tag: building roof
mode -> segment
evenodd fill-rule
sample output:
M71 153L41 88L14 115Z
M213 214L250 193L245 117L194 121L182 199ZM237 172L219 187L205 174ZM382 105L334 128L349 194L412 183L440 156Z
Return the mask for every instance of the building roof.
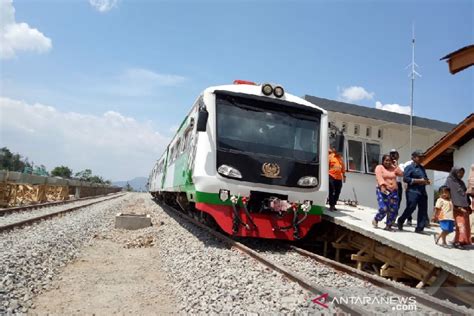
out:
M426 152L422 162L426 168L441 171L450 171L453 166L453 154L455 149L458 148L474 138L474 113L472 113L431 147Z
M474 48L474 45L469 45L452 52L445 56L440 59L441 60L447 59L459 54L472 48Z
M406 125L410 125L410 117L409 115L373 108L347 103L326 99L308 95L304 95L304 99L330 112L336 112L358 116L389 122ZM413 126L447 132L453 129L457 125L441 121L414 116L413 117Z
M455 51L445 56L440 59L441 60L447 59L447 60L451 74L454 74L467 68L474 65L474 45L469 45Z

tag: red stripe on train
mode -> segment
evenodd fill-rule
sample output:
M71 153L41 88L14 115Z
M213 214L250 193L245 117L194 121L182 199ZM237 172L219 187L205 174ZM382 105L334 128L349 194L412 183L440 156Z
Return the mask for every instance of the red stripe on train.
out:
M278 227L284 227L291 226L293 217L293 214L288 214L281 218L277 218L276 215L263 214L255 213L251 213L252 218L258 229L253 228L244 211L239 209L241 219L244 223L248 223L251 229L247 230L244 226L240 225L239 229L235 235L237 236L273 239L294 240L293 234L294 230L291 228L285 231L278 230ZM207 213L212 216L223 231L232 236L233 216L232 206L219 205L204 203L196 203L196 209ZM299 225L299 232L300 238L303 238L308 232L314 224L321 222L321 215L310 215ZM303 214L298 217L302 218Z

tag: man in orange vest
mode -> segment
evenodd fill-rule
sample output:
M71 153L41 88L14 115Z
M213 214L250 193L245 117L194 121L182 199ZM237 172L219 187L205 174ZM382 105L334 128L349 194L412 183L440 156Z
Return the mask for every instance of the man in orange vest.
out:
M335 148L331 146L329 150L329 196L328 198L330 207L329 210L336 211L335 205L336 205L339 198L343 183L346 179L345 172L345 166L341 155L337 152Z

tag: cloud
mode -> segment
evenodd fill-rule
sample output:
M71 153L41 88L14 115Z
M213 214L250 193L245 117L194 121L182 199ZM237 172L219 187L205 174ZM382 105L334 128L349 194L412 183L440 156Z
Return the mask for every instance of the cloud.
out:
M138 96L150 96L156 94L157 88L162 87L175 87L180 85L188 79L182 76L169 74L160 74L144 68L128 68L119 75L109 81L112 83L103 89L104 90L116 95L129 96L137 97Z
M360 101L365 99L370 100L373 98L374 94L373 92L367 92L363 87L357 86L352 86L348 88L343 88L341 92L339 97L342 101L350 103Z
M35 28L31 28L27 23L16 23L15 18L15 10L12 3L12 0L0 0L0 43L1 41L0 50L0 58L5 59L9 59L15 57L17 51L31 51L39 53L44 53L50 51L52 47L52 41Z
M89 0L90 5L95 9L100 12L103 13L107 12L116 7L117 7L118 1L119 0Z
M76 172L88 168L96 174L112 180L127 180L137 176L147 176L154 163L158 159L169 140L154 130L150 122L142 122L114 111L108 111L101 115L94 115L71 112L62 112L51 106L39 104L28 104L21 101L0 97L0 111L2 115L1 133L2 137L2 146L7 146L13 151L28 157L32 161L46 165L50 170L58 165L67 165Z
M377 109L389 111L404 114L410 114L410 107L408 106L402 106L398 104L382 104L382 102L378 101L376 101L376 105L375 106Z

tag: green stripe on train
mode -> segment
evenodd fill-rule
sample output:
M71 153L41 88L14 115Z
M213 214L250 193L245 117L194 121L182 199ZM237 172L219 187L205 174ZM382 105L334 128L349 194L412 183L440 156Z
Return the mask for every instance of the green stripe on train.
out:
M195 200L196 202L212 204L219 205L224 205L231 206L231 204L230 199L224 202L220 200L219 195L218 193L211 193L196 191L195 196ZM323 214L323 210L324 208L318 205L313 205L310 211L309 212L310 215L321 215ZM239 204L242 205L241 199L239 199Z

